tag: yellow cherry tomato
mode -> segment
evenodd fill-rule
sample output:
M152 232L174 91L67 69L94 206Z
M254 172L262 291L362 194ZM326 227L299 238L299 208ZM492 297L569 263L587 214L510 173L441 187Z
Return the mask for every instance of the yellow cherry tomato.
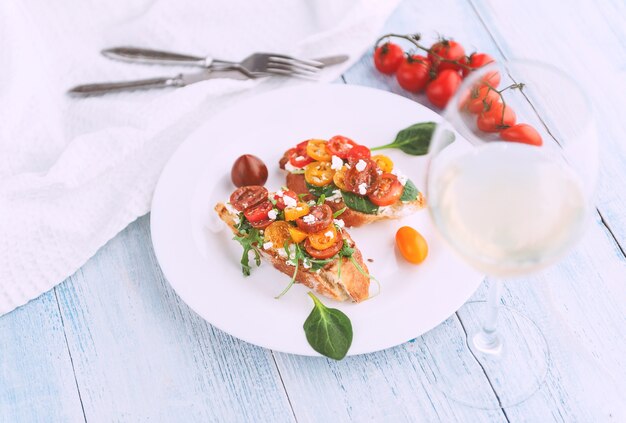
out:
M419 264L424 261L428 254L428 246L426 241L420 233L411 227L407 226L403 226L396 232L396 244L403 257L408 261L414 264Z
M295 243L299 243L303 241L307 238L308 234L306 232L302 231L296 227L292 226L289 226L289 231L291 238Z
M333 181L336 186L341 190L344 191L346 190L345 179L345 174L347 170L346 166L344 165L340 170L336 171L333 177Z
M326 144L327 143L325 140L317 139L312 139L308 141L306 149L308 155L315 160L324 162L331 161L331 154L327 151Z
M284 210L285 220L289 221L293 221L300 217L301 217L309 213L309 207L307 203L302 202L298 202L296 206L286 207Z
M327 249L331 247L335 244L337 237L337 232L334 224L332 224L322 231L309 235L309 242L313 248L319 251Z
M381 171L385 173L390 173L393 169L393 161L388 157L384 155L375 155L370 158L378 165L378 166Z
M305 167L305 172L304 174L306 182L312 185L320 187L328 185L332 182L335 171L331 167L331 162L323 162L317 161L309 164Z
M270 224L264 231L264 243L271 242L272 244L272 248L277 249L284 248L285 242L292 243L292 238L289 231L290 226L287 222L283 221L275 221Z

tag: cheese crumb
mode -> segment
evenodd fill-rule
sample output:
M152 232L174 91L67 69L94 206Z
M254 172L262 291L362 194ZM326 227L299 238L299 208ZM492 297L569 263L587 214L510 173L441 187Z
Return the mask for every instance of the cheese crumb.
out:
M278 197L283 197L284 195L284 191L280 190L278 191L274 194Z
M360 172L364 170L366 168L367 164L364 160L360 159L359 160L355 166L356 169Z
M278 255L283 258L287 258L287 254L285 250L283 249L285 248L280 248L276 251L278 251Z
M233 222L238 225L241 221L239 217L239 215L238 217L237 215L233 217Z
M296 207L297 205L297 201L291 197L289 196L284 196L283 199L284 202L286 207Z
M340 228L344 228L345 226L345 222L341 219L335 219L333 220L335 224L336 225Z
M366 183L362 183L358 185L358 190L360 195L366 195L367 191L367 185Z
M331 169L339 171L343 166L343 160L340 158L334 155L331 158L332 163L331 164Z
M333 233L332 231L328 231L324 233L324 236L328 238L329 238L333 237Z
M391 170L391 174L395 175L398 179L399 182L404 186L406 183L408 179L408 177L396 169Z
M267 242L263 244L263 249L266 250L271 249L273 247L273 243L270 241L271 242Z
M273 209L268 212L268 218L272 220L276 220L277 216L277 210L275 209Z
M300 171L301 169L294 166L289 162L288 161L285 165L285 170L289 171L290 172Z
M230 202L225 203L225 205L228 212L233 215L237 215L239 212L235 209L234 208Z
M304 268L306 269L310 269L312 266L310 260L306 259L304 259L302 263Z
M332 201L333 200L337 200L342 198L341 191L337 189L332 191L332 195L328 197L326 197L326 200Z
M315 218L313 215L309 214L306 215L302 217L302 218L304 222L310 224L310 223L314 223L316 219Z

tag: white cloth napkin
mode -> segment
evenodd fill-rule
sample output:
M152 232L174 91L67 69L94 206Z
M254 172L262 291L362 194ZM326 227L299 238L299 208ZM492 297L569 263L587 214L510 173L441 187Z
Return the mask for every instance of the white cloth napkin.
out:
M398 0L266 0L262 1L130 0L103 3L93 0L63 0L59 3L31 0L9 0L0 2L0 316L47 291L73 273L104 244L133 220L149 211L151 196L160 171L177 146L196 128L221 109L244 97L295 82L283 80L251 81L211 80L168 91L134 92L79 100L66 97L65 90L78 83L124 80L176 74L182 69L125 64L104 59L98 52L104 47L131 45L239 60L255 51L283 52L311 58L335 54L350 54L350 62L324 70L323 81L333 81L371 45Z

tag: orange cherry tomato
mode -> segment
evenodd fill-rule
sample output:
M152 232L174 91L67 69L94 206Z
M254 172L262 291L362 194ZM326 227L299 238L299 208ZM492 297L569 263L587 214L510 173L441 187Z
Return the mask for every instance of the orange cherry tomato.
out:
M285 242L292 243L292 238L290 234L290 226L287 222L283 221L274 221L265 229L264 236L264 242L272 242L272 248L277 249L284 248Z
M396 232L396 244L400 252L405 259L411 263L416 264L422 263L428 255L428 246L426 241L422 235L418 231L411 227L407 226L403 226Z
M508 127L515 125L516 121L516 115L511 106L499 103L492 103L488 110L481 112L477 119L477 126L481 131L488 132L499 132Z
M307 155L315 160L325 162L331 161L331 154L327 150L326 146L327 142L325 140L317 139L312 139L308 141L306 149Z
M501 131L500 135L503 140L515 142L523 143L536 146L540 146L543 144L542 137L536 129L530 125L526 124L517 124Z
M308 234L305 232L301 230L296 227L290 225L289 227L289 231L291 238L295 243L299 243L303 241L307 238Z
M309 207L307 203L303 202L298 202L296 206L289 207L285 208L284 212L286 221L293 221L309 213Z
M344 165L340 170L336 171L333 177L333 181L334 183L340 190L345 191L346 189L345 180L345 176L347 169L348 168Z
M311 246L318 251L325 250L331 247L335 244L337 237L337 232L335 226L332 224L325 229L319 232L309 235L309 241Z
M384 155L375 155L370 158L378 165L378 166L380 170L384 173L388 173L392 171L394 165L392 160L388 157Z
M305 172L304 174L306 182L312 185L320 187L328 185L332 182L335 171L331 167L331 162L323 162L317 161L309 164L305 167Z

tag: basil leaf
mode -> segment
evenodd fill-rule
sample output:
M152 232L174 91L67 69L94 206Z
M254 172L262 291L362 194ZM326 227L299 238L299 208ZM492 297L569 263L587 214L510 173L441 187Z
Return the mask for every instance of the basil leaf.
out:
M343 200L348 208L367 214L377 214L379 207L373 204L367 197L363 197L358 195L351 192L342 191Z
M315 197L318 198L324 195L325 197L329 197L333 195L333 191L337 189L337 188L332 182L328 185L322 187L318 187L310 184L306 181L306 186L308 191Z
M346 355L351 345L353 337L352 325L349 318L342 312L336 309L328 308L322 304L320 300L311 292L307 293L314 300L314 307L310 314L305 321L303 326L307 340L313 349L324 356L337 360L343 359Z
M422 122L410 126L400 131L392 143L377 147L371 148L372 151L388 148L397 148L410 155L424 155L428 153L431 140L437 124L433 122ZM449 143L453 141L455 137L453 133L449 131L445 135L447 139L446 143Z
M413 201L417 199L419 192L417 188L411 180L407 180L404 187L403 192L400 198L400 201L407 202Z

